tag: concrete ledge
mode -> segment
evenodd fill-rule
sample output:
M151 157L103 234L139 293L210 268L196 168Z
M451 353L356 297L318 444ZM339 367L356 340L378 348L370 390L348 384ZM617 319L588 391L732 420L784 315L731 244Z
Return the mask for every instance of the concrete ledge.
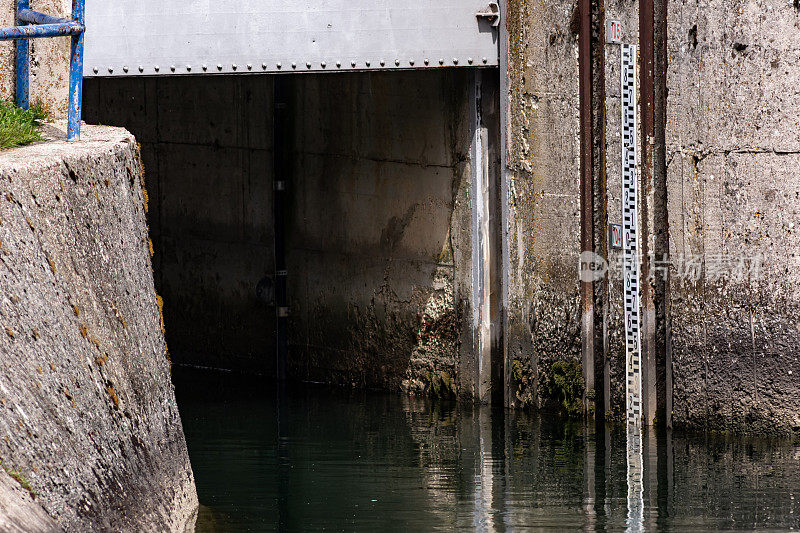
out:
M0 153L0 365L0 458L30 481L44 510L66 531L181 531L192 526L198 503L174 394L151 270L141 163L134 137L122 128L85 126L80 143L63 142L63 126L57 122L45 131L51 140Z

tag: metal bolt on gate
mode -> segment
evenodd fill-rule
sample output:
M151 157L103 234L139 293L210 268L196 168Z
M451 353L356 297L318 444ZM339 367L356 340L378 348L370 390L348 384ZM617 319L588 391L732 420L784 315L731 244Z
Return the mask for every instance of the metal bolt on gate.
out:
M82 95L84 35L85 30L84 17L84 0L72 0L72 19L55 17L29 9L29 0L16 0L16 26L4 27L0 28L0 40L16 40L16 60L15 64L16 82L16 105L24 109L29 109L29 66L30 62L28 40L34 38L71 36L69 89L68 102L68 127L67 136L68 140L79 140L80 134Z

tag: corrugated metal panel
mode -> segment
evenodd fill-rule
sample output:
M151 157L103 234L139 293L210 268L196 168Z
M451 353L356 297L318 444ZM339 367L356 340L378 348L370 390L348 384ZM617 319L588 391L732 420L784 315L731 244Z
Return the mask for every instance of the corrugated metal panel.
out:
M498 64L497 30L487 20L476 17L476 12L486 12L488 1L477 0L234 0L215 2L208 0L86 0L86 42L84 72L86 76L172 75L227 73L401 69L464 66L493 66Z

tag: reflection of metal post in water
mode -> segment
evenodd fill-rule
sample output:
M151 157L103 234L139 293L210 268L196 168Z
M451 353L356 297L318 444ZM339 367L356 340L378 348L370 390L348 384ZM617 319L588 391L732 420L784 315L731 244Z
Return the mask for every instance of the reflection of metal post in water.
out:
M597 511L596 502L597 494L596 471L596 457L597 451L595 441L594 428L594 424L584 424L584 440L585 444L584 471L584 478L585 482L584 493L584 503L585 523L584 528L588 531L595 531L597 528Z
M608 520L612 515L612 508L611 504L613 495L613 490L611 489L612 473L611 432L610 426L606 423L603 433L603 455L604 459L603 470L603 475L604 503L603 507L605 520Z
M657 459L657 507L659 510L658 522L656 525L662 528L665 526L665 520L675 512L672 507L673 483L673 450L671 430L666 427L658 436L656 445Z
M658 493L660 486L659 480L658 455L658 439L654 428L649 428L642 436L643 487L644 497L648 505L644 513L645 527L648 530L656 529L658 517Z
M277 505L278 515L277 519L278 531L286 531L290 528L288 522L289 514L289 493L291 462L289 451L287 430L288 420L286 390L285 383L279 382L276 388L276 394L277 454L278 486Z
M479 434L479 463L476 470L475 509L473 524L475 528L484 531L491 531L495 529L492 516L493 494L493 483L491 459L492 455L491 444L491 421L489 409L481 407L478 414Z
M504 482L505 475L501 472L498 478L500 485L496 487L495 482L494 470L496 465L505 468L505 420L504 413L500 410L493 411L489 407L480 406L478 410L478 440L479 452L478 463L475 473L475 509L472 521L473 527L479 531L501 531L505 530L503 522L505 497Z

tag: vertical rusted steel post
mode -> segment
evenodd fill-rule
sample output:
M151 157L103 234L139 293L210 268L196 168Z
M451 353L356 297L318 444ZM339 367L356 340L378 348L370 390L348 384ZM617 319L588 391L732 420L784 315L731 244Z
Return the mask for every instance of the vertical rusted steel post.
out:
M643 423L649 425L654 421L656 408L656 366L655 362L656 326L653 281L651 275L651 257L653 250L651 244L654 230L653 225L653 157L654 135L654 79L653 75L654 45L654 0L641 0L639 4L640 44L640 117L642 150L640 179L642 235L641 241L641 266L642 292L641 296L642 318L642 336L641 351L642 373L642 408Z
M668 0L654 0L654 151L653 155L654 181L655 257L667 265L669 261L669 229L667 205L667 163L666 138L667 96L667 68L668 64L667 35ZM659 425L672 427L672 384L671 333L668 298L669 290L669 270L655 269L656 345L656 382L657 409Z
M594 206L594 251L601 257L608 259L608 233L605 229L608 225L608 197L607 190L606 131L605 22L605 0L592 0L592 82L593 86L592 99L593 162ZM607 268L602 278L597 280L594 289L594 380L596 421L604 424L605 414L610 408L610 368L608 358L609 273Z
M71 36L69 88L68 103L68 117L67 140L79 140L80 136L82 104L83 68L84 30ZM72 20L84 28L84 0L72 0Z
M579 96L580 118L580 213L581 253L583 257L586 252L593 252L594 244L593 186L592 171L592 66L591 43L591 0L579 0ZM582 364L584 377L584 407L588 410L587 392L594 387L594 284L588 272L583 272L580 283Z
M16 48L15 67L16 101L16 105L23 109L29 109L29 46L28 39L16 39L15 48ZM23 23L19 18L20 12L29 8L29 4L28 0L17 0L16 5L15 25L22 25Z

